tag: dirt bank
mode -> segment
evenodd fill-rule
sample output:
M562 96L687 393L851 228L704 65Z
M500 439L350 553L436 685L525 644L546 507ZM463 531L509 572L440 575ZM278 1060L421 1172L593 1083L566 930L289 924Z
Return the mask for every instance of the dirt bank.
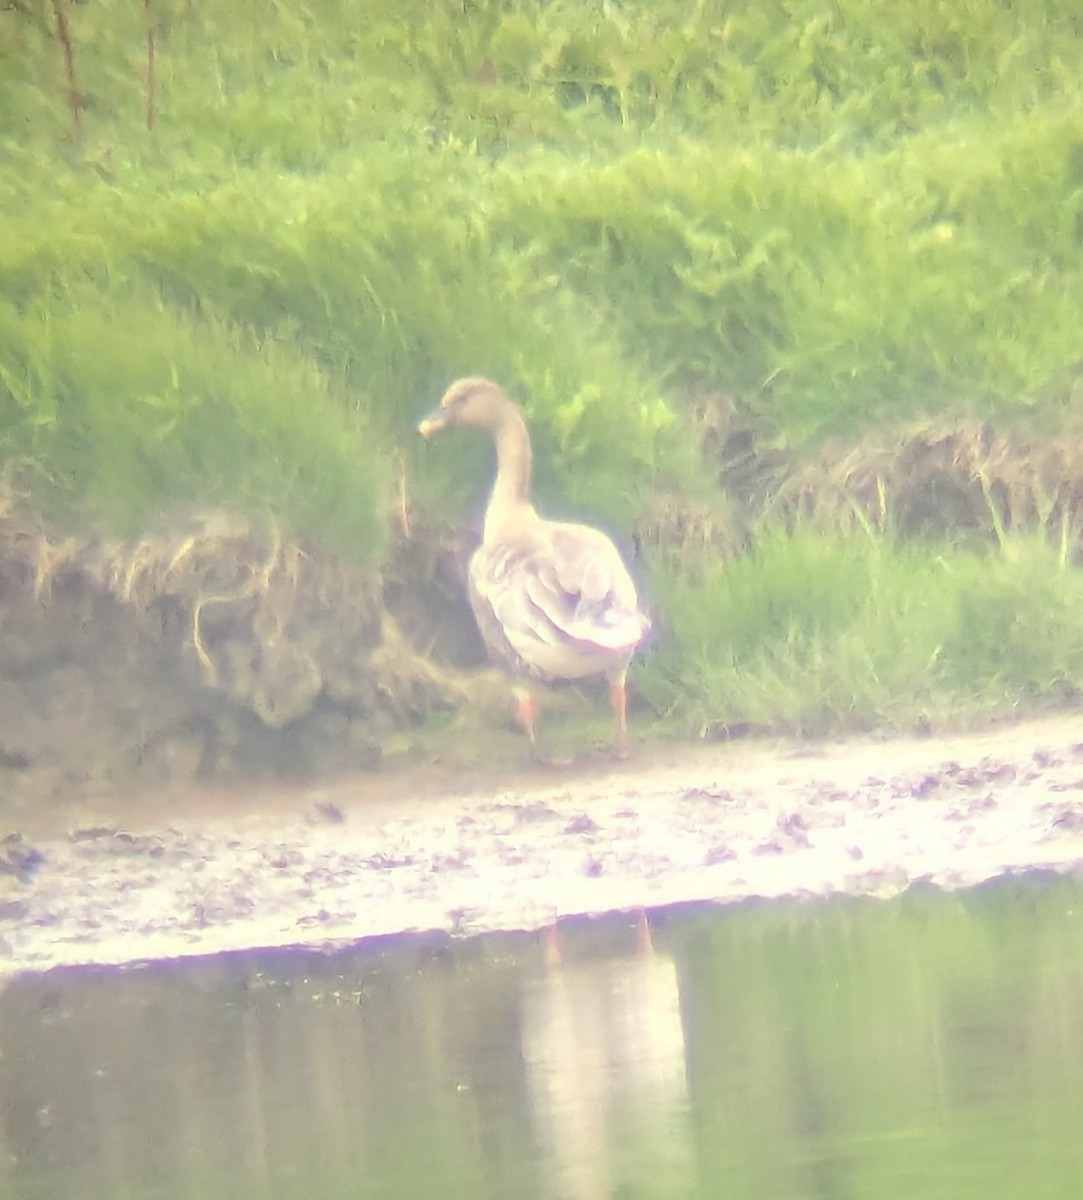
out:
M920 881L951 889L1033 866L1067 872L1083 865L1083 746L1078 719L1062 718L949 739L668 748L621 767L526 775L467 787L432 775L348 781L329 789L223 795L191 793L183 806L133 797L127 806L67 812L68 829L40 825L4 845L8 868L0 901L0 943L4 972L204 954L227 949L346 941L415 928L464 932L545 926L561 916L696 900L730 902L753 896L860 894L891 896Z

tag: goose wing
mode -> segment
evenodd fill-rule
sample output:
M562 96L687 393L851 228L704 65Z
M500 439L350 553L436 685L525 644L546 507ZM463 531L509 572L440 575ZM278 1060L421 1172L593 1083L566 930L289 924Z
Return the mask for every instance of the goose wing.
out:
M547 522L530 536L506 539L479 547L471 562L469 580L472 605L483 637L493 655L511 669L552 681L623 671L650 624L640 609L635 586L614 544L602 533L589 527Z

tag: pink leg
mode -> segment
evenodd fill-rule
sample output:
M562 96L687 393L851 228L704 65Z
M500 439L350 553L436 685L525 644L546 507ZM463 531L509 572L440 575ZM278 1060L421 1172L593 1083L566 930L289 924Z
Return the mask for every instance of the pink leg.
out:
M627 701L625 677L624 674L610 683L610 697L616 723L615 751L619 757L623 758L628 756L626 711Z
M527 688L517 687L513 690L516 702L518 719L529 739L532 746L536 746L536 728L537 706L532 694Z

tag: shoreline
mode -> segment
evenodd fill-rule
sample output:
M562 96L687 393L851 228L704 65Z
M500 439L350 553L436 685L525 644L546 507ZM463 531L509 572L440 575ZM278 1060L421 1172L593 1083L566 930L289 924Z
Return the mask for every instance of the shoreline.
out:
M183 818L154 809L100 804L61 813L42 836L23 835L42 861L0 896L0 977L78 965L116 965L260 948L346 945L377 936L421 930L463 935L502 930L536 930L568 917L692 902L727 904L754 897L853 895L891 897L918 883L952 889L1035 868L1066 872L1083 867L1083 722L1071 714L959 736L658 747L626 765L576 768L477 783L420 773L342 780L330 786L190 796Z

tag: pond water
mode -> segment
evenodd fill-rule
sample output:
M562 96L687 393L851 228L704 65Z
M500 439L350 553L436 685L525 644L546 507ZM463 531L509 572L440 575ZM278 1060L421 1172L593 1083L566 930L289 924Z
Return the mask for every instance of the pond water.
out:
M1083 1192L1083 882L1033 875L957 894L913 890L897 900L752 902L727 908L685 908L564 923L544 935L385 939L338 953L252 953L137 968L68 970L15 980L0 996L0 1194L11 1199L355 1197L586 1200L602 1197L854 1200L1079 1197Z

